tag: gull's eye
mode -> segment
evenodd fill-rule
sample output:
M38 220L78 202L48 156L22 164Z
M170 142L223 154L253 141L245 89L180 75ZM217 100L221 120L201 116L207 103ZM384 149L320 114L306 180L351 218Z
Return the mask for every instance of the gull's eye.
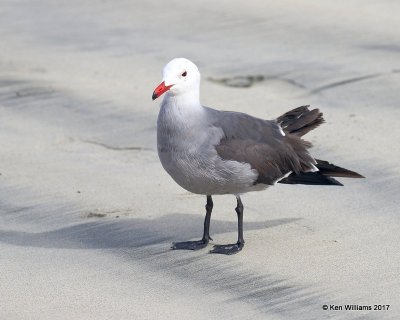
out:
M187 73L185 70L182 74L183 77L186 77Z

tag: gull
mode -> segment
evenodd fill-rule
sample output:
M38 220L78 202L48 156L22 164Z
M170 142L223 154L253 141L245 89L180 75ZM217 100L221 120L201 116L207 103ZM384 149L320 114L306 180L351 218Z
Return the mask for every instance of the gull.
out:
M213 206L212 196L230 194L236 196L236 209L238 224L238 239L236 243L225 245L215 245L210 252L230 255L241 251L245 243L243 235L243 215L244 207L240 196L247 192L264 190L276 183L315 185L343 185L332 177L363 178L360 174L337 166L323 160L316 159L308 152L312 144L302 139L304 135L324 122L322 113L317 109L310 110L308 106L302 106L287 112L274 120L265 120L240 112L221 111L204 106L200 102L200 72L194 63L184 58L174 58L164 68L162 81L153 92L152 99L154 100L164 94L157 121L157 149L162 166L177 184L190 192L206 196L206 212L202 239L197 241L174 242L171 249L197 250L205 248L211 239L210 234L210 223Z

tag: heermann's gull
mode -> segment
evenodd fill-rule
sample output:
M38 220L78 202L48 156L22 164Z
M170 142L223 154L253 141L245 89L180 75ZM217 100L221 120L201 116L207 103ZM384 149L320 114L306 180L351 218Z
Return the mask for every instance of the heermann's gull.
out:
M158 154L164 168L179 185L190 192L207 195L206 213L202 240L174 243L172 248L195 250L206 247L211 238L209 234L210 219L213 206L212 195L233 194L237 197L238 241L234 244L214 246L210 253L235 254L244 247L243 230L243 206L239 194L262 190L276 183L318 185L343 185L332 177L361 178L358 173L333 165L326 161L315 159L308 153L311 143L301 139L302 136L325 121L319 109L309 110L308 106L303 106L290 111L274 120L263 120L243 113L219 111L201 105L199 100L200 74L195 64L184 58L172 59L164 68L162 83L155 89L152 96L153 100L166 93L158 116L157 129Z

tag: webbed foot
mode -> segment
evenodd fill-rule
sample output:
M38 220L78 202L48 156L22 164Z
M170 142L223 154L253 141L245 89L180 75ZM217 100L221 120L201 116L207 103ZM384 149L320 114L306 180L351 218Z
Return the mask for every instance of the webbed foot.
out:
M208 245L209 241L209 240L202 239L202 240L195 241L175 242L172 245L171 249L176 250L197 250L205 248Z
M244 246L244 242L237 242L236 244L220 245L214 245L214 248L208 253L213 253L229 255L235 254L241 251Z

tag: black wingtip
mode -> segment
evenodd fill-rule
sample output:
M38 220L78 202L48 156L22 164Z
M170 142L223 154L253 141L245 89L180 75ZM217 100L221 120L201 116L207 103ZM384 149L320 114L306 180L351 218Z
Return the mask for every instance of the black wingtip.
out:
M295 173L290 174L288 177L282 179L277 183L288 184L293 184L314 185L328 185L343 186L343 184L331 177L323 175L319 172L301 172L297 174Z
M355 178L365 178L364 176L354 171L349 170L335 165L328 162L328 161L317 159L315 159L317 162L316 166L321 174L333 177Z

